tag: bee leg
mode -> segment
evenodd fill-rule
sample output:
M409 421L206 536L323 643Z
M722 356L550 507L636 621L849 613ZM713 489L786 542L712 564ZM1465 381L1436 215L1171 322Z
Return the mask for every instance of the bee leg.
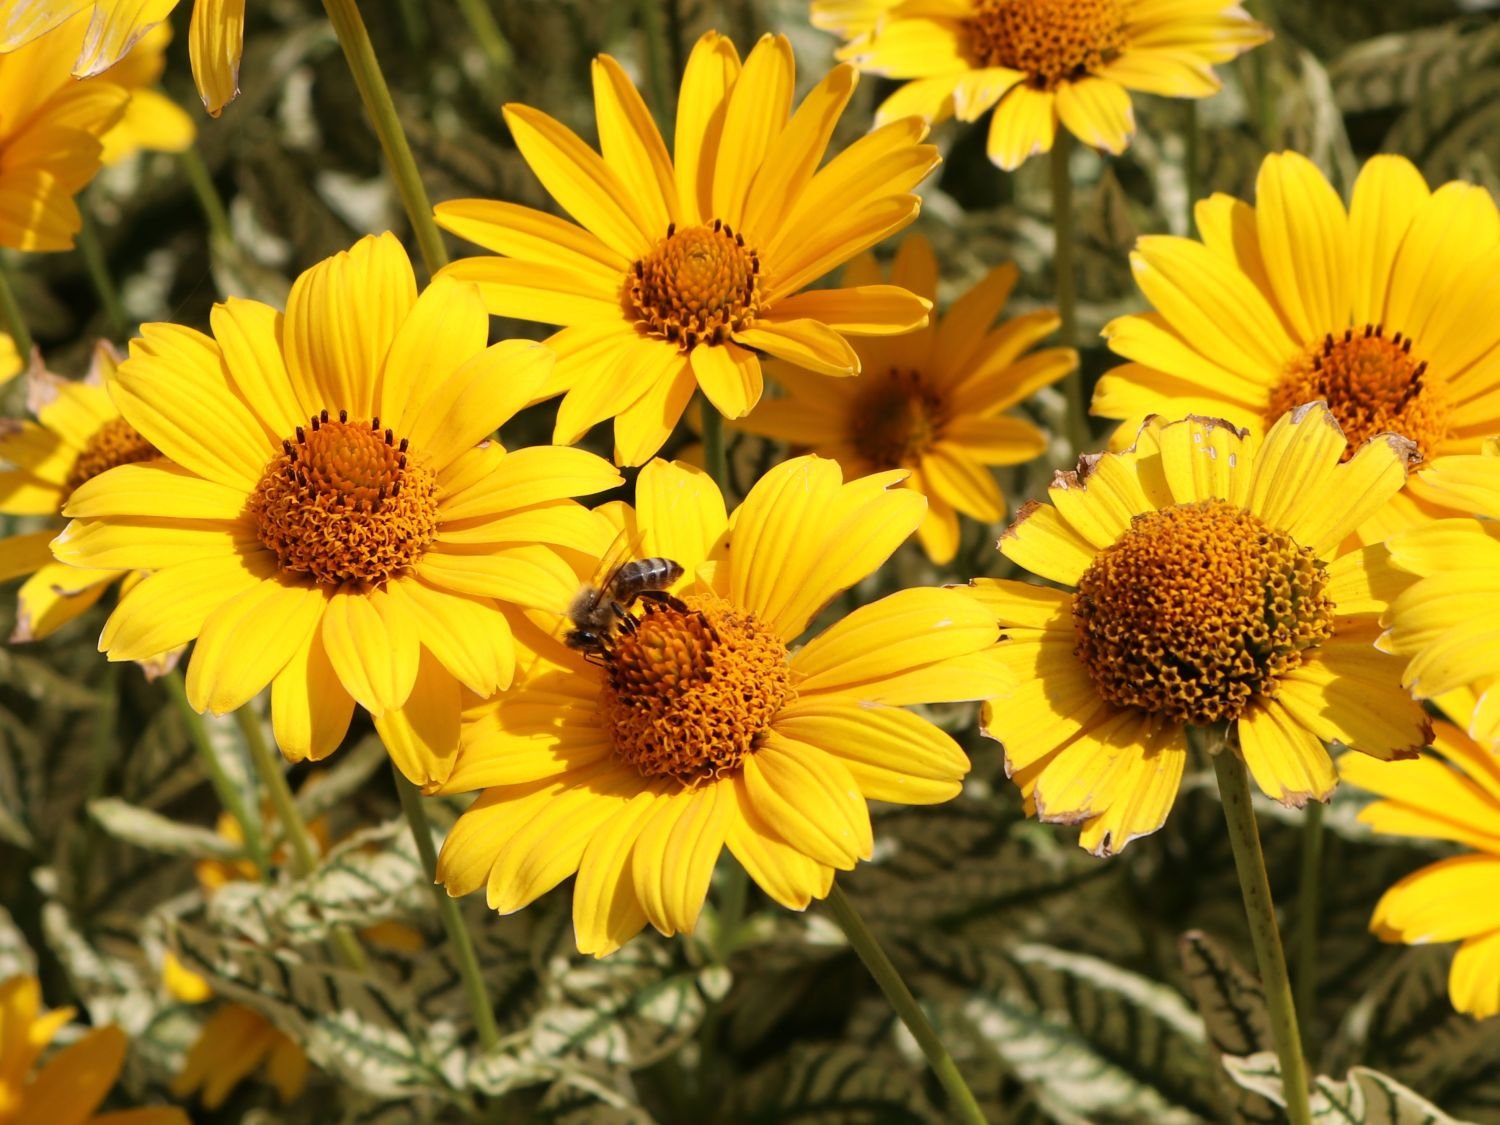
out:
M617 623L620 631L629 634L633 633L637 630L638 622L636 618L628 612L626 607L618 602L611 602L611 608L617 619Z
M671 594L664 591L645 591L638 596L643 600L647 600L672 609L680 613L689 613L689 608L682 600Z

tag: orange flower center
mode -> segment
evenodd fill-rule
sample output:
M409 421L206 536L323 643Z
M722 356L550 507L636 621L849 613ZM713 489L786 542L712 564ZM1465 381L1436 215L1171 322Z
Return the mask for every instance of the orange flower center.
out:
M1412 340L1398 332L1387 339L1381 326L1366 325L1361 334L1347 329L1341 339L1330 334L1287 365L1280 383L1274 388L1267 414L1267 425L1286 412L1313 400L1324 399L1349 440L1343 459L1347 460L1367 439L1383 432L1397 433L1415 442L1422 457L1430 456L1447 431L1448 403L1442 389L1428 372L1427 364L1413 359Z
M438 528L437 489L434 472L407 452L407 439L397 441L391 429L381 429L378 418L367 422L350 422L343 410L334 421L325 410L283 443L284 452L267 467L248 504L261 543L275 554L283 570L327 585L379 585L413 567L433 541Z
M751 614L736 611L716 596L690 595L677 605L655 601L641 601L642 611L629 628L614 634L605 651L601 712L619 758L648 778L670 777L689 787L734 772L792 693L786 646Z
M1301 663L1303 653L1332 637L1334 604L1325 593L1326 569L1314 554L1256 516L1223 500L1206 500L1137 515L1120 539L1097 555L1081 579L1072 606L1078 656L1103 698L1118 706L1135 708L1173 722L1203 725L1238 719L1257 697L1276 695L1281 677Z
M859 378L867 383L854 409L853 440L857 450L879 468L892 468L913 465L938 439L945 417L945 403L935 389L925 382L918 371L890 369L884 376L869 372Z
M750 327L760 306L758 255L727 225L716 219L710 224L677 230L674 223L649 254L635 262L628 277L624 298L627 313L647 334L676 343L686 351L700 343L723 344L731 333Z
M70 494L88 480L114 467L152 460L160 456L159 451L122 418L115 418L103 424L88 440L69 471L63 488Z
M975 13L967 22L967 49L971 61L975 67L1002 67L1025 72L1031 85L1039 89L1053 89L1065 81L1093 73L1119 55L1126 42L1126 11L1122 0L977 0Z

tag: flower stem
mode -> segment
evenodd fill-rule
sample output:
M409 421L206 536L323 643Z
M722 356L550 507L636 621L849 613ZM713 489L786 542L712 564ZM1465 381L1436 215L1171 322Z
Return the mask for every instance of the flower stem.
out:
M356 0L324 0L324 6L379 140L429 273L436 273L448 260L439 229L435 222L432 208Z
M299 878L310 874L317 866L318 852L306 823L297 807L283 770L281 756L270 746L258 717L249 706L242 706L233 713L259 777L268 793L292 854L292 870ZM332 938L340 959L350 969L361 972L367 968L367 960L353 933L340 928L332 930Z
M259 816L252 817L241 792L225 771L213 746L201 715L191 706L181 670L174 668L164 674L161 678L187 728L189 738L196 751L222 806L240 825L247 856L264 878L270 867Z
M127 319L119 294L113 282L96 224L87 206L80 206L81 226L76 237L76 243L83 257L90 280L103 309L110 336L117 341L124 341L129 335Z
M227 210L213 182L212 177L196 147L190 147L179 155L179 164L196 198L208 224L211 242L222 244L233 244L232 228Z
M1288 1117L1292 1125L1311 1125L1311 1115L1307 1069L1300 1038L1295 1005L1252 804L1247 767L1230 747L1220 747L1213 760L1256 958L1268 1008L1279 1062Z
M723 419L711 402L705 397L700 399L701 405L702 429L705 468L725 498L725 503L729 503L729 490L728 471L723 429Z
M455 952L460 972L482 1050L489 1052L498 1046L500 1038L488 992L481 972L472 938L464 922L457 899L451 897L435 878L437 859L430 826L419 791L401 772L393 767L393 777L404 813L412 832L424 870L434 878L432 889L444 925Z
M1052 211L1055 234L1055 251L1054 258L1057 307L1060 321L1060 346L1068 348L1077 348L1076 303L1076 279L1074 257L1073 197L1070 164L1072 145L1071 134L1063 127L1056 132L1050 157ZM1063 382L1067 401L1067 434L1075 453L1082 454L1090 447L1091 439L1084 396L1082 367L1071 371Z
M667 34L660 0L640 0L639 9L646 49L648 85L654 114L660 123L670 121L669 115L671 111L670 86L666 71L668 64Z
M1184 169L1185 201L1184 234L1190 236L1194 225L1194 207L1200 196L1202 189L1200 181L1199 162L1201 131L1197 100L1185 97L1182 101L1184 120Z
M955 1120L983 1125L985 1118L975 1098L950 1055L900 975L862 918L835 881L829 893L828 902L840 926L896 1013L917 1041L936 1076L950 1097Z
M1325 835L1324 824L1325 805L1318 801L1310 801L1305 808L1302 834L1301 863L1298 893L1298 924L1296 934L1296 960L1295 997L1304 1035L1309 1038L1317 988L1319 918L1321 902L1321 879Z
M9 281L9 269L3 258L0 256L0 323L6 325L23 363L29 363L34 344Z

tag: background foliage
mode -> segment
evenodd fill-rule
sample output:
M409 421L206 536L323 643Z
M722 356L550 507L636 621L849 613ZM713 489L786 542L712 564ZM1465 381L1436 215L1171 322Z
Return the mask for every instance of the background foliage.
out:
M287 1110L253 1081L201 1121L389 1122L468 1119L551 1121L923 1122L940 1120L941 1092L834 925L823 913L753 909L744 934L721 934L711 907L691 940L644 936L601 963L574 954L564 891L504 920L465 901L505 1040L501 1054L482 1058L415 854L366 720L331 766L296 771L307 815L326 814L335 845L309 877L232 885L205 902L192 863L234 851L213 829L217 806L182 722L160 686L93 653L102 610L48 641L0 654L0 976L36 968L52 1004L73 996L92 1022L118 1021L135 1039L123 1097L163 1095L207 1009L173 1002L161 985L161 953L171 947L223 997L254 1007L302 1044L317 1067L307 1094ZM1029 822L967 707L934 711L966 743L976 765L966 795L943 808L877 811L877 858L843 881L931 1012L990 1115L1017 1123L1277 1121L1277 1081L1233 871L1214 788L1202 762L1163 830L1109 863L1082 854L1066 831ZM370 230L405 228L341 56L315 0L261 0L249 6L244 93L218 123L202 118L200 148L226 205L232 238L210 235L176 160L155 156L113 169L86 193L130 319L205 324L211 303L230 292L280 303L294 274ZM1276 5L1277 41L1223 69L1225 92L1199 108L1198 183L1248 198L1266 140L1309 153L1346 191L1361 160L1379 151L1408 154L1432 183L1462 177L1500 190L1500 19L1439 0ZM506 135L499 105L525 99L591 135L588 59L601 50L618 55L664 115L686 43L712 25L746 46L765 29L791 35L804 87L828 66L834 42L807 26L805 4L791 0L499 0L493 7L504 40L487 54L449 1L362 4L434 200L478 194L549 206ZM1500 1023L1455 1015L1446 1000L1447 949L1382 946L1366 929L1381 890L1441 849L1372 839L1354 820L1362 797L1345 788L1330 808L1314 1007L1304 1013L1320 1122L1500 1122ZM1088 342L1109 317L1142 308L1126 260L1137 234L1188 231L1184 103L1138 98L1140 133L1123 159L1076 158L1083 228L1081 337ZM934 133L946 157L918 224L937 246L949 295L1006 258L1023 269L1015 311L1049 301L1051 242L1045 160L1003 177L984 159L981 128L946 125ZM53 369L79 374L107 323L77 254L28 259L19 298ZM419 952L379 951L371 974L354 975L328 956L329 931L402 921L427 937ZM1300 817L1265 803L1261 822L1277 902L1295 905ZM1003 572L992 527L969 527L955 576ZM941 580L910 546L876 581L884 587ZM231 724L209 724L223 769L255 792ZM742 492L775 451L742 435L730 445ZM841 126L848 137L865 127L882 83L866 80ZM167 76L173 94L194 105L181 34ZM1038 493L1054 464L1012 473L1012 502ZM546 407L520 418L508 440L546 439ZM1096 344L1083 351L1090 381L1113 362ZM1033 409L1054 424L1059 401L1043 393ZM498 335L541 335L535 325L500 324ZM461 805L437 806L439 834ZM1287 934L1307 921L1288 909Z

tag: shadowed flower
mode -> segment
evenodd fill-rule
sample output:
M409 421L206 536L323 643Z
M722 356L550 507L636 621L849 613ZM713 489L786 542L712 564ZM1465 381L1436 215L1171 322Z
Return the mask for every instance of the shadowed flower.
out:
M868 72L906 81L877 109L877 125L914 113L934 122L953 116L968 123L994 108L987 144L989 158L1003 169L1015 170L1031 155L1051 150L1059 122L1081 141L1114 154L1123 153L1136 129L1129 91L1190 98L1210 97L1221 88L1212 68L1269 39L1271 33L1229 0L880 0L814 0L812 23L850 40L837 54Z
M1038 310L991 327L1016 282L1017 268L1009 264L996 267L955 303L946 317L906 335L860 339L853 344L862 364L859 378L833 380L780 360L767 368L788 393L784 398L763 401L739 426L837 460L850 477L896 468L909 470L906 486L928 496L928 512L917 533L929 557L939 564L950 562L959 548L959 512L980 521L1004 519L1006 502L988 467L1026 462L1046 450L1047 436L1029 421L1003 413L1077 367L1077 352L1060 347L1022 354L1057 328L1059 318L1052 310ZM891 282L935 302L939 267L927 239L914 235L904 241L892 267ZM866 254L849 265L843 280L854 287L881 281L874 258Z
M868 800L932 804L957 796L969 762L952 738L904 706L988 698L1009 683L993 652L996 628L990 613L956 590L911 588L855 610L795 651L791 646L830 599L876 569L919 524L926 504L891 472L844 482L835 462L803 456L771 469L729 518L719 491L705 474L680 463L651 462L638 477L636 511L624 520L646 555L670 558L685 568L674 597L634 602L627 626L604 637L586 661L557 646L559 667L540 666L521 686L469 712L459 762L444 790L486 790L448 833L437 872L453 896L485 887L489 906L504 914L519 910L576 872L573 914L578 949L602 957L650 923L665 935L692 930L718 857L726 846L768 896L794 910L828 894L834 874L872 855Z
M356 701L370 711L395 764L419 785L446 777L458 735L460 685L486 695L510 682L515 653L500 602L553 607L569 597L576 579L557 553L595 519L568 497L612 488L621 478L606 461L577 449L477 446L528 401L550 371L551 353L526 341L488 345L489 319L474 286L440 278L418 298L410 262L390 234L368 238L306 271L292 287L285 316L258 302L232 299L213 308L213 337L170 324L147 324L108 386L126 420L173 462L119 466L73 492L63 512L74 519L52 545L59 560L78 566L153 571L119 603L99 641L112 660L146 658L196 639L186 680L192 706L224 714L272 684L272 725L283 752L293 760L326 756L341 743Z
M82 383L55 376L36 363L29 375L29 403L37 421L0 420L0 460L11 467L0 472L0 513L14 516L53 517L50 526L0 539L0 581L30 574L20 590L13 642L41 639L79 616L98 601L111 584L129 574L125 569L82 569L56 561L48 545L56 535L63 506L77 487L113 466L155 459L160 454L126 422L112 403L104 385L106 375L113 372L119 357L108 343L97 345L89 375Z
M711 31L697 41L684 73L671 157L639 94L614 59L601 55L592 67L601 156L553 118L524 105L509 104L504 113L520 152L547 190L579 225L513 203L460 199L436 207L439 225L500 255L456 261L444 274L479 283L491 313L563 326L549 341L559 361L543 395L564 393L553 440L575 442L592 426L613 416L617 462L640 465L661 448L697 387L725 417L740 418L761 399L761 351L829 376L857 373L860 359L844 336L902 333L925 323L927 303L903 289L880 285L798 292L915 218L920 202L911 192L938 161L936 150L921 143L927 127L915 118L894 122L856 141L819 170L826 147L858 80L852 67L837 67L792 111L794 60L786 37L764 37L743 64L730 41Z
M71 1007L41 1012L41 989L35 976L17 976L0 983L0 1122L4 1125L28 1125L32 1122L64 1125L189 1125L189 1119L179 1108L153 1107L101 1114L93 1113L114 1085L125 1060L128 1043L124 1032L112 1025L89 1030L32 1074L33 1066L55 1036L74 1017Z
M1369 929L1384 941L1414 944L1461 941L1449 974L1449 994L1453 1007L1481 1019L1500 1014L1500 759L1445 721L1436 723L1432 751L1413 761L1382 763L1349 753L1338 760L1342 780L1386 798L1369 805L1358 817L1379 834L1448 840L1477 850L1424 866L1392 886L1377 903ZM1475 703L1472 693L1457 692L1438 701L1445 711L1462 721Z
M1324 399L1355 448L1378 432L1397 432L1413 441L1422 457L1475 450L1500 428L1500 291L1491 281L1500 270L1500 211L1485 188L1456 181L1431 192L1411 162L1396 156L1375 156L1360 172L1348 211L1318 169L1300 154L1268 155L1258 175L1255 207L1220 193L1196 204L1201 241L1165 236L1141 238L1131 259L1136 280L1157 311L1117 319L1104 329L1111 349L1132 362L1101 377L1091 409L1100 416L1125 420L1118 434L1125 439L1150 412L1211 414L1261 435L1288 409ZM1369 543L1422 518L1412 497L1404 494L1361 533Z
M1380 642L1381 648L1410 658L1403 681L1418 697L1431 699L1464 688L1477 694L1476 705L1465 712L1470 737L1492 749L1500 749L1500 621L1500 442L1491 440L1481 453L1452 455L1433 459L1412 482L1412 491L1425 501L1466 516L1438 519L1394 534L1385 542L1393 568L1416 578L1394 598L1382 622L1388 627Z
M101 140L121 119L130 96L126 88L102 78L78 83L68 69L87 20L81 15L62 24L55 33L10 54L0 55L0 247L29 251L57 251L71 248L82 219L73 197L98 173L103 152ZM6 5L0 0L0 22ZM65 8L76 12L76 3Z
M78 38L73 38L64 64L79 79L101 74L122 61L135 44L165 22L179 0L0 0L0 53L12 51L40 38L57 39L72 15L87 10L88 15L79 17L88 30L80 48ZM189 54L196 85L208 112L215 117L239 94L239 69L243 43L245 0L194 0L189 35Z
M1006 636L997 648L1021 681L1013 696L984 706L982 727L1004 745L1007 770L1042 820L1083 824L1082 846L1109 855L1162 825L1180 787L1188 726L1222 730L1264 793L1290 806L1328 798L1337 782L1326 743L1335 741L1380 758L1409 756L1428 741L1423 711L1399 686L1400 661L1374 650L1381 607L1363 552L1343 548L1348 532L1402 486L1409 445L1393 436L1370 442L1344 462L1345 439L1327 409L1316 403L1280 420L1261 441L1218 420L1147 421L1130 450L1084 458L1077 473L1059 474L1044 503L1025 506L999 546L1009 560L1064 589L1000 580L976 580L973 593L994 612Z
M113 165L139 150L178 153L190 148L196 138L196 127L191 117L157 87L165 65L165 50L172 37L171 26L164 21L142 37L119 64L110 71L109 80L126 88L131 96L122 120L104 136L104 164Z

